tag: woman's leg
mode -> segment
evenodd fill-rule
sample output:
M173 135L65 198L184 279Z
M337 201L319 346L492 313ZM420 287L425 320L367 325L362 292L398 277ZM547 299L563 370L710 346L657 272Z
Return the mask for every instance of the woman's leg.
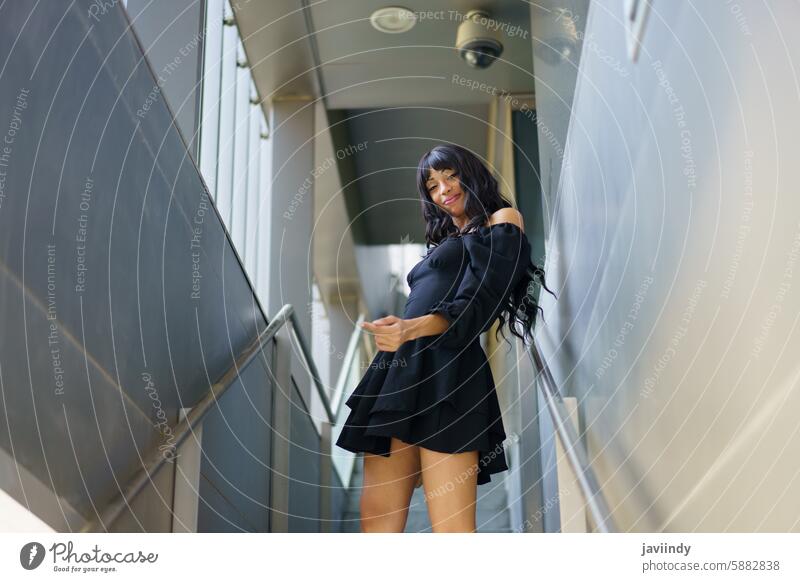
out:
M410 501L420 468L419 448L392 437L389 457L367 453L364 454L364 480L360 502L361 532L387 532L402 533L405 528Z
M424 491L429 514L434 533L449 532L475 532L476 524L477 472L478 451L469 451L455 454L438 452L419 447Z

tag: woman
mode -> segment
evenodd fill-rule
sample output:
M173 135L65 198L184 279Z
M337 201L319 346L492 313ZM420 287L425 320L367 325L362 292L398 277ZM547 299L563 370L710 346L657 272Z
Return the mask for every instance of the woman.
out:
M374 334L379 350L363 378L346 402L351 410L336 444L353 452L364 451L364 481L360 506L362 532L402 532L405 528L411 494L421 478L434 532L474 532L477 485L491 481L489 475L508 469L502 444L506 437L492 374L479 338L499 317L501 329L507 318L511 333L523 339L530 337L537 309L528 292L536 276L544 286L544 272L530 261L531 247L524 232L521 214L499 193L496 179L476 155L456 145L440 145L427 152L419 161L417 177L429 251L406 277L411 289L402 319L393 315L362 325Z

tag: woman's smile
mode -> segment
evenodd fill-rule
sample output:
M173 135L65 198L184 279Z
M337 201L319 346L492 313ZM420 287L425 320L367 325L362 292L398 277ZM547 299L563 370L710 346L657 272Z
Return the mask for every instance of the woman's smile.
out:
M443 204L448 205L449 205L457 199L460 195L460 193L456 193L443 201Z

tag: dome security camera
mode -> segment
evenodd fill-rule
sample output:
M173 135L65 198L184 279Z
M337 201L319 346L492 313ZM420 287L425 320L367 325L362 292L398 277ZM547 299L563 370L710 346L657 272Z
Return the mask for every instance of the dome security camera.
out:
M492 21L487 12L480 10L470 10L465 16L464 20L459 26L455 45L460 57L466 61L472 68L486 69L502 54L503 46L499 39L497 27L489 28Z

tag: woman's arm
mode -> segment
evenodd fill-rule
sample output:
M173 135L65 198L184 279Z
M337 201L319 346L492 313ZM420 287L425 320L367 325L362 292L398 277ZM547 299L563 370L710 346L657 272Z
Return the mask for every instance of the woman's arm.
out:
M444 303L451 306L449 311L444 310L452 319L442 315L441 309L413 318L405 319L392 315L370 322L363 322L362 327L366 330L374 333L378 349L393 353L404 342L427 336L443 334L449 330L454 337L445 339L443 344L453 347L477 336L480 327L486 325L481 319L488 319L488 313L498 306L503 293L507 292L510 280L514 277L515 267L520 267L524 263L503 265L503 257L497 255L494 261L490 260L490 253L494 245L490 244L484 250L485 257L481 257L481 269L492 268L490 276L486 277L486 273L476 274L468 270L454 301ZM521 213L512 208L505 208L497 211L490 217L489 224L512 223L524 233ZM450 311L462 311L469 310L458 322L454 321L455 317ZM497 247L504 246L502 241L497 239ZM450 329L452 325L458 326L454 331Z
M505 305L506 299L524 275L530 260L531 249L523 230L521 214L513 208L504 208L492 215L489 226L480 228L477 233L465 235L464 244L469 256L467 268L455 296L441 301L426 311L426 315L440 314L449 324L439 339L435 340L435 345L445 348L457 349L465 346L489 328Z
M442 334L448 329L451 323L448 319L439 313L433 313L405 320L408 324L407 339L403 341L411 340L426 336ZM492 214L489 219L489 225L504 222L510 222L518 226L524 231L522 215L519 211L513 208L503 208Z
M437 313L424 315L414 318L410 318L406 320L408 328L406 341L416 339L421 337L440 334L448 329L450 322L442 315Z
M381 318L371 322L362 322L362 328L374 334L378 349L387 352L393 352L405 342L425 336L441 334L448 329L450 323L444 316L437 314L429 314L414 318L404 319L392 315Z

